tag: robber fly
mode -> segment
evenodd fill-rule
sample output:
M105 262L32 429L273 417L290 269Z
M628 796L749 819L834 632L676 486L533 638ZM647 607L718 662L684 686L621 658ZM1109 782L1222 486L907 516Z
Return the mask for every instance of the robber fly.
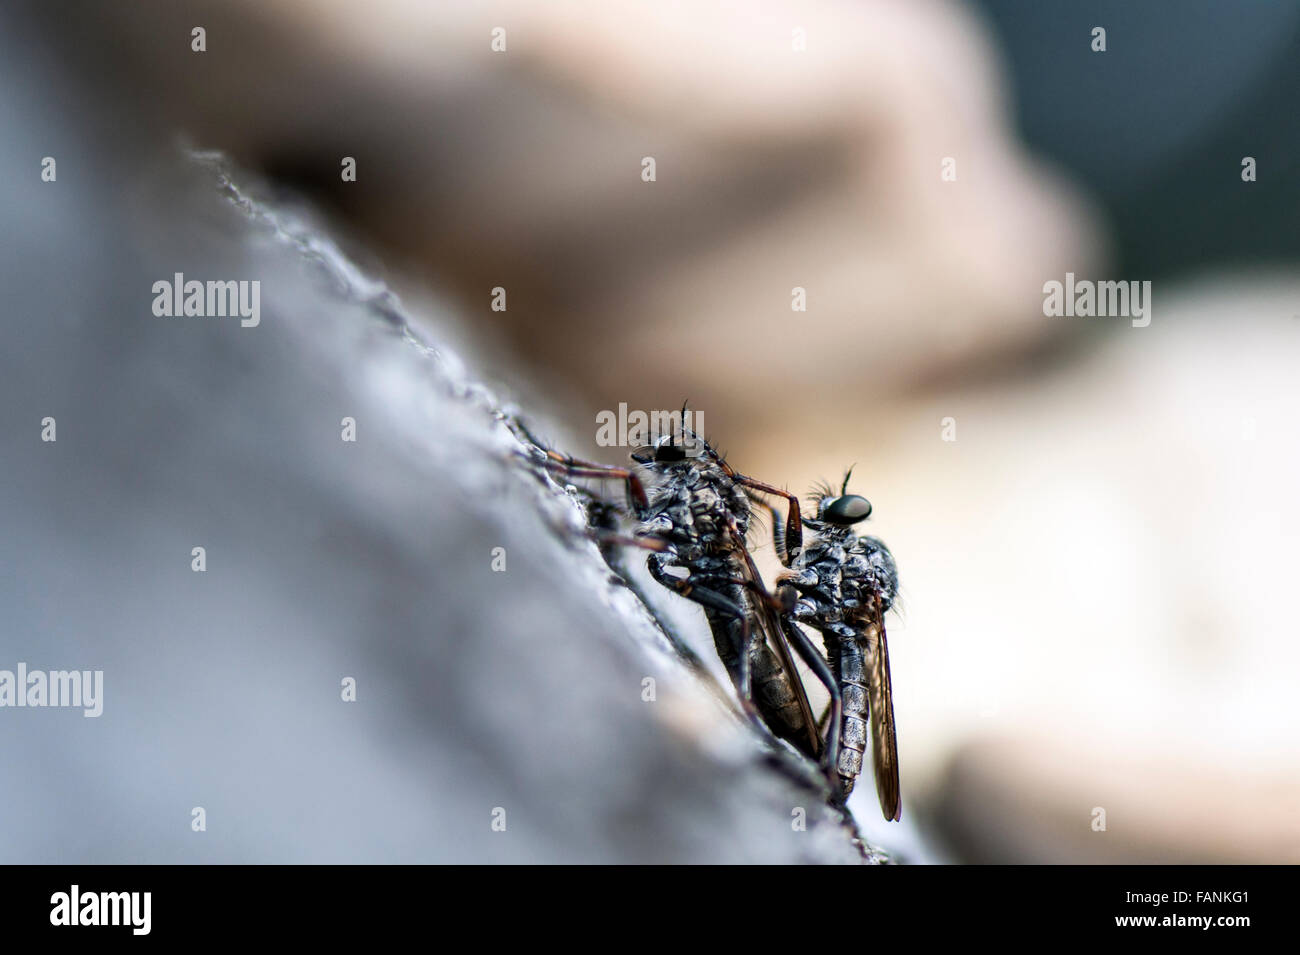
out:
M783 618L791 630L795 620L821 632L836 685L830 692L841 722L840 734L829 733L829 757L838 772L843 800L847 800L861 771L869 722L877 793L885 819L896 821L902 815L891 682L884 618L899 592L896 564L887 547L876 538L855 533L852 527L870 516L872 508L867 498L847 493L848 473L838 494L826 485L815 490L816 516L802 521L815 535L803 551L790 550L790 541L799 538L781 525L781 514L771 507L776 551L789 570L777 578L777 597L784 609ZM831 712L832 730L836 714Z
M823 755L824 748L806 694L789 650L790 643L829 690L837 684L823 657L801 631L783 623L776 598L766 590L745 544L752 504L747 492L784 497L790 506L783 524L799 536L801 523L797 497L737 472L702 438L683 426L680 433L661 435L631 455L638 469L617 467L574 459L549 450L528 438L544 454L543 467L566 476L623 481L629 508L638 523L631 537L598 532L598 542L631 545L650 551L646 562L653 580L703 608L714 638L715 647L732 680L747 715L813 759ZM797 551L798 537L792 537L787 546Z

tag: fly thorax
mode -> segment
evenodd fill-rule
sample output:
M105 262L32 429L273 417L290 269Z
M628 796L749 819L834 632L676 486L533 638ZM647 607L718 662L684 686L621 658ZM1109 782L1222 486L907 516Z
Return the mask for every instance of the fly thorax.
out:
M751 512L750 500L737 484L730 484L728 488L728 509L742 529L747 529L748 522Z
M711 485L697 488L691 496L692 506L697 512L724 511L723 503L717 489Z
M865 537L859 539L854 549L852 565L853 577L860 587L863 599L873 601L877 596L887 610L898 593L898 578L896 565L892 555L884 544L875 538Z
M838 588L842 579L843 564L829 555L823 555L823 557L812 565L812 569L817 576L819 586Z
M706 538L712 543L722 539L726 529L726 511L722 501L716 490L710 487L698 490L694 496L691 508L694 523L702 537Z
M798 575L797 580L799 585L806 587L812 587L817 585L820 579L814 567L803 567L798 570Z
M689 503L689 498L678 496L666 507L666 513L675 525L682 530L689 530L694 524L692 510Z
M817 621L822 624L829 624L838 623L843 619L838 599L825 600L819 597L812 600Z
M859 553L849 555L844 564L844 573L846 577L862 577L866 575L870 572L870 564L867 558L863 555Z
M675 523L668 515L660 513L642 523L642 531L648 535L661 536L666 536L674 530Z

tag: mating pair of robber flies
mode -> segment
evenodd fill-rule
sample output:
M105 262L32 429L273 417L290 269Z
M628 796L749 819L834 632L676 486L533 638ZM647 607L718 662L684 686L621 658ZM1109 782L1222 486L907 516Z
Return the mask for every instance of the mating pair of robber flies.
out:
M886 819L899 820L901 807L890 674L884 619L898 592L896 564L883 542L853 530L872 513L868 499L848 492L848 473L837 493L825 484L814 491L815 517L803 517L796 495L737 472L701 437L685 426L685 407L681 426L630 455L636 467L626 468L579 460L542 447L524 431L539 462L551 472L568 477L623 481L635 530L629 537L610 528L594 531L604 545L631 545L648 551L649 574L661 585L703 607L719 655L735 685L743 709L752 720L822 764L840 801L846 800L860 774L869 731L878 797ZM785 568L773 593L764 586L746 543L753 505L763 505L771 515L775 550ZM791 654L791 647L826 688L831 700L820 721L815 718ZM823 657L799 625L820 632L826 651ZM771 501L785 500L785 514Z

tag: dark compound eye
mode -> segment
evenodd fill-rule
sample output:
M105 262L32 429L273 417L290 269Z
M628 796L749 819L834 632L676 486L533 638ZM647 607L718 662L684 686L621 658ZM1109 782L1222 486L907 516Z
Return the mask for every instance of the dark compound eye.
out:
M866 498L856 495L843 495L833 500L825 506L822 515L822 519L829 523L846 526L868 518L872 510L872 505Z
M684 461L686 458L685 449L682 445L669 441L665 441L657 446L655 450L654 460L658 463L671 463Z

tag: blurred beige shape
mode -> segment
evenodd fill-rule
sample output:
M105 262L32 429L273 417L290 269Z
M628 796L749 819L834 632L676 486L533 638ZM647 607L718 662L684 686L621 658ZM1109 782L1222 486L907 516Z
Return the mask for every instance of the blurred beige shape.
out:
M1300 819L1294 809L1300 794L1300 770L1262 767L1237 755L1223 762L1175 757L1113 740L1081 739L1029 730L1019 734L975 739L957 753L936 796L945 831L961 858L993 863L1078 864L1295 864L1300 861Z
M198 3L184 11L158 0L116 9L123 43L102 55L133 64L122 76L200 142L295 178L389 247L386 258L456 294L470 320L503 335L544 381L561 382L589 408L673 406L688 396L720 423L780 396L783 408L764 408L771 427L833 401L864 404L915 382L1028 346L1058 330L1036 319L1043 281L1096 262L1097 233L1088 206L1020 150L1010 134L999 63L981 23L961 4L928 0L666 4L621 2L373 3ZM209 23L209 53L194 55L182 41L192 22ZM358 182L339 184L338 156L357 157ZM507 288L509 311L489 310L491 288ZM795 286L807 289L807 313L790 309ZM640 179L644 156L656 158L657 182ZM506 52L491 51L491 32L506 29ZM954 159L957 181L941 181L944 159ZM794 50L794 29L805 31L807 50Z

